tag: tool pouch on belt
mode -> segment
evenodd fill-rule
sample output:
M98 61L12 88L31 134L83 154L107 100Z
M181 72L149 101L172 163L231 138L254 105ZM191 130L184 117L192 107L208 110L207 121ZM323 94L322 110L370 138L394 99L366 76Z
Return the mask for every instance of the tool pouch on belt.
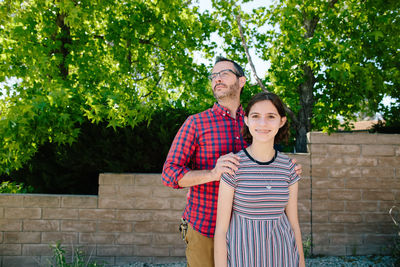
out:
M188 222L185 219L181 218L181 222L179 227L179 231L181 232L182 241L183 239L185 242L185 238L187 233L188 226Z

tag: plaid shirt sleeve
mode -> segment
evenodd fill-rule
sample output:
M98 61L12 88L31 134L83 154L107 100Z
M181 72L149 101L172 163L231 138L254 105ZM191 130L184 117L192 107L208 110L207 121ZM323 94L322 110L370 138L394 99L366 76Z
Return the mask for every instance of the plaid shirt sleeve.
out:
M162 180L165 185L176 189L181 188L178 184L178 182L185 174L191 170L188 166L195 149L196 139L196 131L193 116L189 116L183 124L176 135L170 149L163 167L162 176Z

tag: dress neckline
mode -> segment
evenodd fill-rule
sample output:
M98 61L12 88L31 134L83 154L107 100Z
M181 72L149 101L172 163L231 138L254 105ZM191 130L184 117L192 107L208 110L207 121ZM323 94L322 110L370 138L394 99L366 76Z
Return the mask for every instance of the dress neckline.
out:
M251 156L247 150L247 148L246 148L244 149L243 150L245 154L246 154L249 159L256 163L260 165L268 165L275 161L275 160L277 156L278 152L279 151L275 150L275 153L273 157L270 161L265 162L259 161L255 159Z

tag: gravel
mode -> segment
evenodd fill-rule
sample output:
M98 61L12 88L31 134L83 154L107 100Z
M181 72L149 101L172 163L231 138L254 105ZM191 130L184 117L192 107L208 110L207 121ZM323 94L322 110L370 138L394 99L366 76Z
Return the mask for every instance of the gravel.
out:
M306 266L319 267L334 267L338 266L343 267L350 267L354 266L359 267L398 267L399 265L395 266L394 259L388 256L347 256L337 257L329 256L331 257L326 257L306 258ZM119 267L187 267L185 262L176 263L160 264L153 264L138 262L134 262L136 263L127 264Z

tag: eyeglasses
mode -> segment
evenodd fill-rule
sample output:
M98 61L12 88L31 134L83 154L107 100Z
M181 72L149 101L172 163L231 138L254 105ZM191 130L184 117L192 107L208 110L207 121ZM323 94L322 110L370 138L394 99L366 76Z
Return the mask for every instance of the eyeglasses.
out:
M217 78L218 76L218 75L223 79L225 79L229 77L230 73L232 73L238 77L241 77L241 75L237 74L237 73L230 69L227 69L223 70L219 71L221 72L211 73L208 77L210 81L211 79L211 81Z

